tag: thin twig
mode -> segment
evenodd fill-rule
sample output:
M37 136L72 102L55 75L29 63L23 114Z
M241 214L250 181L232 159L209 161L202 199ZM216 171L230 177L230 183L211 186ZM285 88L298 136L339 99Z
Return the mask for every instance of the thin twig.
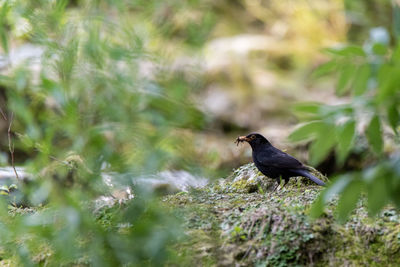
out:
M62 164L69 165L67 164L63 161L58 159L55 157L50 155L49 158L54 160Z
M251 250L253 247L253 245L250 245L246 251L244 255L241 260L243 260L249 255Z
M0 106L0 113L5 121L8 121L7 117L1 108Z
M11 157L11 162L14 172L16 176L17 180L19 180L19 177L15 167L14 158L14 144L12 143L11 134L11 129L14 115L12 111L11 114L8 130L8 137L9 149Z

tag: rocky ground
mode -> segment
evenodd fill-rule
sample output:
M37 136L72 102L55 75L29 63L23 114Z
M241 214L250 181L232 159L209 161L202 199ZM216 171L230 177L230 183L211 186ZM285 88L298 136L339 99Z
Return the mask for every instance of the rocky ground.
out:
M178 215L184 222L186 237L174 246L178 258L169 264L175 266L297 266L301 265L322 266L400 266L400 214L394 209L388 206L377 218L369 218L363 200L359 203L357 208L345 224L336 223L334 209L336 202L331 203L321 218L313 220L308 216L310 207L322 188L308 183L301 178L293 179L288 185L273 192L274 181L263 177L255 168L253 164L247 164L238 169L228 178L187 193L180 193L165 197L164 202L178 211Z
M194 189L162 196L162 204L181 222L183 235L168 249L173 255L165 266L400 266L400 212L389 205L377 217L369 218L365 206L365 200L361 200L346 223L340 224L335 218L336 199L330 202L321 218L310 219L310 207L323 188L312 184L304 178L298 177L293 179L284 188L280 187L274 192L275 181L267 178L257 171L253 164L247 164L235 170L229 177L205 184ZM115 228L112 223L115 210L122 209L125 201L92 209L96 220L108 231ZM53 257L51 247L46 245L44 249L38 247L32 262L51 266ZM20 216L27 213L35 213L46 207L26 208L18 208L9 206L10 217ZM18 266L18 260L13 253L9 254L3 251L0 266ZM327 180L321 174L314 172L320 179Z

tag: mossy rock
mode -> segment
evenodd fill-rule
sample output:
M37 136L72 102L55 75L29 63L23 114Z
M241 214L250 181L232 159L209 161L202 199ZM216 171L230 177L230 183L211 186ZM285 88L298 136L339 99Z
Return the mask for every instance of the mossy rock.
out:
M259 171L253 163L249 163L238 168L234 170L230 176L225 179L221 179L214 185L214 189L222 193L234 192L239 193L252 193L257 191L261 192L266 192L275 190L277 186L276 180L265 176ZM316 184L306 178L300 176L291 178L286 186L290 188L294 186L297 187L302 185L300 184L309 185L314 185ZM311 172L318 178L326 182L328 181L327 177L323 175L313 168L312 167L308 167Z
M345 225L337 223L334 215L335 200L328 206L323 217L312 221L308 215L309 208L323 188L307 182L306 179L292 179L286 187L271 191L276 184L275 180L266 178L255 169L253 165L249 164L235 170L231 176L201 189L185 194L179 194L165 197L165 202L178 210L179 215L184 221L186 238L172 248L178 256L169 263L173 266L180 263L196 266L324 266L400 266L400 216L397 211L388 207L380 215L373 219L369 218L362 200Z

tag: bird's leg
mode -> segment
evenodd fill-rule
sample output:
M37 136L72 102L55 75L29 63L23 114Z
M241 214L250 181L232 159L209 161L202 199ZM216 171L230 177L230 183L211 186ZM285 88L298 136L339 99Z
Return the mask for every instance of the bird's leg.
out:
M286 186L286 185L289 181L289 179L285 179L285 181L282 187L282 188Z
M278 187L279 187L280 183L277 181L277 185L276 186L273 190L272 192L275 192Z
M281 178L276 178L277 185L274 189L273 192L275 192L280 185L281 183Z

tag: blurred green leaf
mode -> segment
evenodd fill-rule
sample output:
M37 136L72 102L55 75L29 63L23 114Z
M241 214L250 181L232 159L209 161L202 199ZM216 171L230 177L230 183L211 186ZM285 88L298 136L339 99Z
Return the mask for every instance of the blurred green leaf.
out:
M391 66L387 65L385 65L381 67L380 72L378 76L379 87L378 88L376 100L380 103L384 103L385 102L393 96L398 89L397 87L400 80L400 78L396 76L394 76L400 74L400 71L397 70Z
M319 111L321 104L319 103L311 102L309 103L302 103L294 105L293 109L295 112L308 113L313 114L317 114Z
M368 82L370 75L370 66L367 64L365 64L358 68L358 69L355 75L352 87L353 87L354 94L358 96L363 94L366 91Z
M60 59L56 61L56 67L58 74L60 78L63 82L67 83L70 81L72 74L74 66L76 63L77 56L78 50L78 41L73 39L73 40L68 41L70 42L65 45L65 47L60 47L60 49L59 53Z
M391 126L395 133L397 133L398 128L400 124L400 115L398 109L398 107L396 103L394 103L388 107L387 112L388 120Z
M368 206L368 210L370 215L375 215L382 209L384 205L388 203L388 190L387 186L388 174L384 168L378 166L374 168L367 171L365 179L367 182Z
M353 176L351 175L343 175L335 179L334 179L332 183L322 192L314 202L310 210L310 215L313 219L314 218L320 217L323 213L325 205L329 202L337 195L341 193L353 180Z
M323 199L325 203L326 203L332 200L334 196L341 193L351 182L354 178L353 174L346 174L340 176L333 180L333 181L325 191L323 196L325 197Z
M321 105L320 103L312 102L304 102L306 103L295 104L292 108L292 112L296 114L297 117L301 120L311 121L318 120L321 116L321 108L320 110Z
M398 43L397 43L393 50L393 52L391 56L391 62L398 62L400 59L400 44Z
M312 165L316 165L322 161L328 154L332 149L336 142L335 133L335 131L331 129L335 126L327 124L324 123L322 127L319 129L318 136L314 142L312 144L310 148L310 157Z
M351 79L355 78L354 77L354 73L356 72L356 67L352 64L347 64L343 66L342 67L339 71L339 75L338 82L336 88L336 92L339 96L343 95L347 92L349 88L348 86L350 83Z
M366 56L366 55L362 48L358 46L350 45L347 46L339 48L328 48L323 50L329 54L330 54L338 56L344 56L348 57L353 56L359 56L363 57Z
M371 120L368 127L367 128L365 133L370 144L374 152L378 154L382 152L383 145L383 141L382 137L380 120L378 115L375 115Z
M324 212L325 204L326 204L323 200L323 193L321 193L318 197L313 203L309 211L309 216L314 219L315 219L321 216Z
M16 70L15 75L15 81L16 89L21 91L25 89L28 84L30 78L30 73L27 69L21 68L20 68Z
M0 6L0 33L1 45L3 49L6 54L9 52L8 36L7 27L8 27L7 22L7 15L10 10L10 7L8 1L4 1Z
M336 134L338 146L337 147L338 158L339 164L343 164L349 152L351 151L354 138L355 134L355 121L351 120L344 123L346 124L341 125L336 128L337 133Z
M386 54L388 50L387 46L381 43L375 43L372 48L374 54L379 55L384 55Z
M352 180L344 189L341 193L340 196L338 204L337 211L338 220L342 223L346 221L352 210L354 210L360 197L363 190L363 185L362 181L358 180Z
M397 193L400 192L400 157L398 156L396 157L392 157L388 165L388 167L390 175L388 181L388 188L390 192L390 196L388 196L393 203L398 207L400 207L400 194Z
M337 70L338 66L338 62L336 60L332 60L318 66L312 75L317 78L323 76L324 76Z
M387 99L391 99L391 98L395 93L398 89L398 85L400 82L400 69L397 67L393 66L390 64L383 64L379 70L378 77L379 86L378 89L377 99L380 103L384 103Z
M289 135L288 139L293 142L301 141L304 140L309 139L316 135L324 126L324 123L320 121L315 121L303 125L296 129Z
M397 2L393 2L392 4L393 8L393 20L392 21L393 25L393 29L395 38L399 39L400 35L400 7L398 3Z

